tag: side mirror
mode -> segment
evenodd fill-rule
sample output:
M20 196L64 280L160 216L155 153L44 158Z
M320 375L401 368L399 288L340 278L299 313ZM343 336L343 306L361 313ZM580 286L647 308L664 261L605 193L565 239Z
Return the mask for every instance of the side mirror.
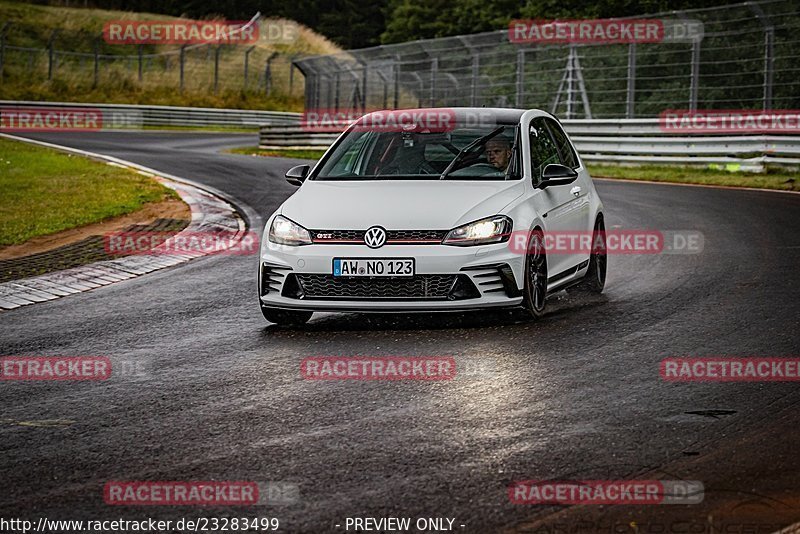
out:
M285 173L285 177L288 183L296 186L300 186L304 181L310 169L310 165L300 165L294 167L290 169Z
M542 173L542 180L537 186L538 188L543 189L552 186L565 185L573 182L578 177L578 173L575 170L560 164L548 164L544 169Z

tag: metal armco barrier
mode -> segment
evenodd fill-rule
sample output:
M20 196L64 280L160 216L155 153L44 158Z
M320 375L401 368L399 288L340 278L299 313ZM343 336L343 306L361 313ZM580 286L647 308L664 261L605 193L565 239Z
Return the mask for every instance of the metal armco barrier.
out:
M339 133L331 133L309 132L304 130L298 126L280 126L264 125L260 127L259 147L263 149L327 149L338 137Z
M102 112L104 129L154 127L214 127L247 128L255 129L264 124L283 125L298 124L301 116L299 113L252 110L160 106L115 104L43 102L25 101L0 101L0 107L12 107L46 109L94 109Z
M724 165L727 169L754 172L764 172L767 165L800 167L800 136L736 134L722 135L690 135L663 132L660 128L658 119L615 119L592 120L580 119L562 122L585 161L593 163L632 164ZM318 133L305 131L298 126L276 125L263 125L260 130L260 148L265 149L326 149L337 137L338 133Z

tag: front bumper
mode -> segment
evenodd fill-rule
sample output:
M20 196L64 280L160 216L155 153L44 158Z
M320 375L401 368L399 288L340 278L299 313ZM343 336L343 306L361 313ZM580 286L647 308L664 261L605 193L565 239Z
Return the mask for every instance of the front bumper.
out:
M387 245L379 249L370 249L364 245L346 244L317 244L294 247L273 244L265 240L260 256L259 277L259 294L262 305L284 309L318 311L401 312L461 311L491 307L507 307L521 304L524 257L511 251L506 243L469 247L459 247L439 245ZM332 258L415 258L415 280L399 278L332 278ZM374 292L369 286L374 283Z

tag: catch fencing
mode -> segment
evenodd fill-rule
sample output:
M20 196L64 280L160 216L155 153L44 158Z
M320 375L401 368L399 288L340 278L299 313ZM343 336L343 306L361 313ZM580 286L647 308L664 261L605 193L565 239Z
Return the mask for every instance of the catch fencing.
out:
M178 45L172 44L116 44L107 42L103 33L83 29L59 28L47 32L29 23L16 20L0 21L0 95L4 84L24 84L35 85L45 83L73 91L96 91L132 93L145 89L165 93L178 92L216 94L231 92L281 97L302 96L303 87L292 61L300 57L300 53L292 50L296 43L285 44L281 39L270 39L270 30L278 27L292 30L294 37L301 30L293 21L263 19L257 14L254 18L261 28L260 37L254 44L234 44L202 43Z
M762 0L719 7L666 12L636 17L662 20L666 24L701 30L697 33L665 36L663 42L619 44L537 44L512 42L507 30L409 42L299 59L293 62L305 75L305 109L356 110L467 106L538 108L547 110L563 118L621 118L654 117L666 109L800 109L800 52L800 4L793 0Z

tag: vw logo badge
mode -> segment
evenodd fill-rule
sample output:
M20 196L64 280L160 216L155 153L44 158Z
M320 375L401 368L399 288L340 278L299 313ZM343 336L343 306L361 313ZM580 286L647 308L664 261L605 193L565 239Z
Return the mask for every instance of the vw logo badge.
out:
M366 245L371 248L379 248L385 244L386 240L386 231L382 227L378 226L373 226L366 231L364 238Z

